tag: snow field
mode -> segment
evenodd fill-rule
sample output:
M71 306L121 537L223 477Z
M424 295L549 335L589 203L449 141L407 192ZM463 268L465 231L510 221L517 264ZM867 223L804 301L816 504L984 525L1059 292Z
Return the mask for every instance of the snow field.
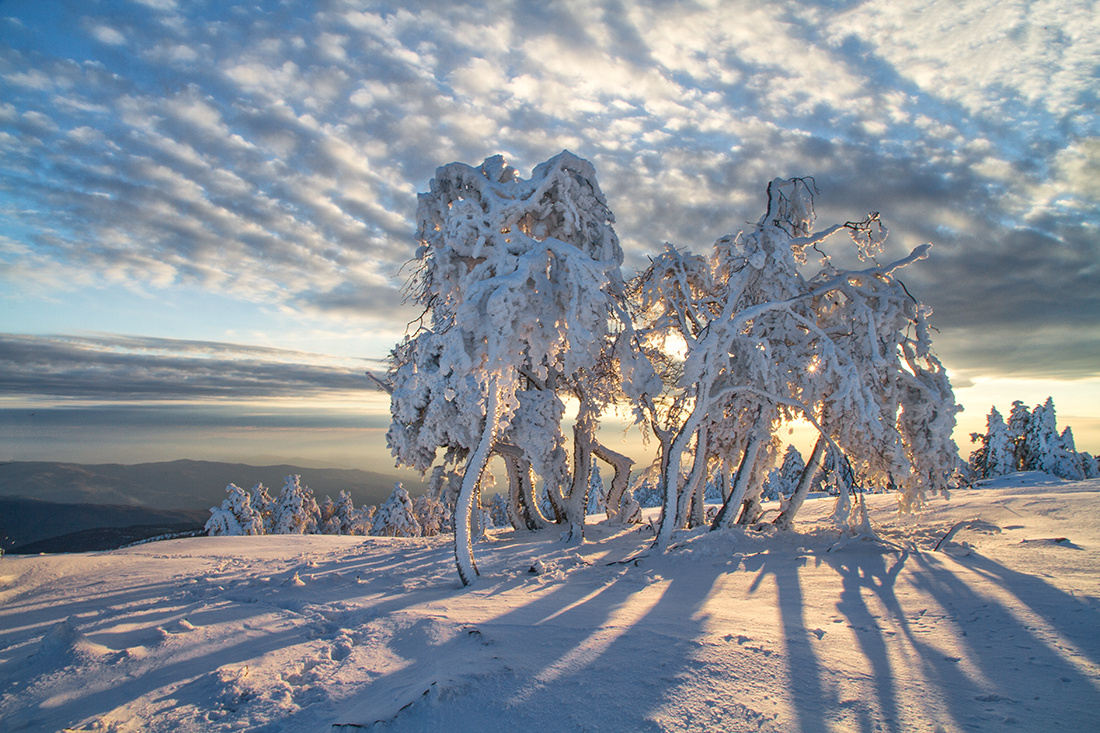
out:
M607 525L588 526L586 543L571 547L559 541L560 527L536 532L494 531L474 548L482 578L465 590L455 576L452 539L325 536L211 537L154 543L107 553L0 558L0 729L7 731L358 731L604 730L849 731L1096 730L1100 686L1100 481L1064 482L1038 474L1018 474L931 503L919 523L894 514L894 496L866 497L883 542L842 540L830 523L831 499L807 500L794 533L740 529L678 533L669 554L653 554L650 529ZM954 527L950 541L932 549Z

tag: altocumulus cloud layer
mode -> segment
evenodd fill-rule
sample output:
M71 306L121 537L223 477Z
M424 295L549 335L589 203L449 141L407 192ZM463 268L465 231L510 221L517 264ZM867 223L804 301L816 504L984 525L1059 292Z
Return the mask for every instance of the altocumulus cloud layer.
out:
M932 259L915 270L908 285L936 310L941 355L960 374L1009 374L1069 378L1095 374L1100 358L1100 117L1097 111L1100 27L1093 2L1009 0L821 2L421 2L218 3L153 0L48 3L14 0L0 6L0 275L15 289L82 287L196 287L259 303L274 300L322 316L393 320L401 283L392 276L411 255L415 199L439 164L503 153L523 172L566 147L595 163L628 254L628 267L640 264L667 241L698 250L759 216L764 185L774 176L814 176L821 218L842 221L880 210L893 232L888 257L925 241L935 242ZM48 340L32 358L69 359L73 344ZM36 391L29 377L4 389ZM8 339L3 346L9 356L27 345Z

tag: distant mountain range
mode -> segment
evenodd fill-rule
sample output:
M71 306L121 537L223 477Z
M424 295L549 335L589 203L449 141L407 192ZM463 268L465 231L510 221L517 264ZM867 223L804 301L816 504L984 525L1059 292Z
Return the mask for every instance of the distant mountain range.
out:
M209 511L191 510L163 510L145 507L93 504L66 504L18 498L0 498L0 547L3 551L29 554L41 552L78 552L110 549L153 536L201 529L209 516Z
M127 532L106 534L136 539L201 526L209 516L209 508L220 505L230 482L247 489L262 482L273 496L279 493L287 475L300 474L302 483L312 488L319 502L327 495L335 499L341 490L348 491L356 506L384 503L398 479L414 496L426 489L424 482L388 474L351 469L315 469L289 465L255 466L204 461L180 460L176 461L130 465L114 464L91 465L49 462L12 462L0 464L0 548L7 550L70 534L83 532L81 542L94 534L90 530L127 528ZM63 545L70 551L107 548L69 543ZM53 544L33 546L26 551L58 551Z

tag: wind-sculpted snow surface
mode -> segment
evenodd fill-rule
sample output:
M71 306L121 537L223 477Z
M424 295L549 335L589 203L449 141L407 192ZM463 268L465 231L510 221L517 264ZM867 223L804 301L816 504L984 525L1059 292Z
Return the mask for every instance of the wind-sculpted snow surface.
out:
M585 544L563 545L557 531L491 530L479 548L480 584L461 588L447 539L317 535L208 537L153 543L110 553L0 558L0 730L180 733L445 730L460 733L507 729L550 731L913 731L1094 730L1100 694L1100 480L1071 483L1033 473L1014 475L929 501L920 525L896 513L892 496L867 496L869 513L885 543L849 539L833 528L831 499L808 498L796 531L735 527L723 532L685 531L667 553L652 553L649 527L590 526Z

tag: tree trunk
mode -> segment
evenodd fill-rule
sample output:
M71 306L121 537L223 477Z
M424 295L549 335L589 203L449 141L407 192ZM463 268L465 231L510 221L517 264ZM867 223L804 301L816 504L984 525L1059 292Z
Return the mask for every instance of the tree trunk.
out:
M579 416L574 428L574 455L572 484L569 495L565 502L566 521L569 526L568 543L582 543L588 498L589 481L592 464L593 425L591 416Z
M614 473L606 501L608 519L614 521L626 521L627 518L622 516L622 499L629 484L631 468L633 463L632 459L606 448L600 442L595 442L592 447L593 454L613 467Z
M784 531L790 528L795 516L803 504L817 470L818 464L824 454L827 442L824 436L819 436L814 446L813 450L804 467L795 491L787 502L778 517L774 520L774 524Z
M704 476L702 485L698 490L694 492L689 521L690 526L695 527L699 527L705 525L705 504L706 480Z
M520 496L527 528L533 530L542 529L554 523L543 514L539 502L530 462L524 461L521 463L522 469L520 475Z
M671 538L675 522L676 501L679 481L679 461L673 461L671 454L678 443L674 440L670 440L666 433L661 441L661 452L659 469L660 485L664 490L665 500L661 515L657 536L654 544L655 548L662 552L668 549L671 543ZM674 462L676 474L670 473Z
M737 511L741 506L761 446L765 439L760 430L755 430L746 445L733 487L711 525L711 531L727 525L732 525Z
M516 530L525 529L532 530L544 528L552 523L541 514L535 494L531 465L519 447L506 443L496 443L493 450L504 459L509 486L508 501L508 515L511 526Z
M695 503L695 497L702 489L706 473L708 427L706 423L698 430L693 466L687 480L685 488L680 497L678 503L677 529L686 526L697 526L703 522L696 524L692 521L692 508Z
M485 425L481 439L477 447L468 460L455 507L455 556L457 569L463 586L468 586L474 583L479 575L473 556L472 544L473 540L474 504L477 497L480 478L490 455L498 422L499 397L495 380L491 380L489 391Z

